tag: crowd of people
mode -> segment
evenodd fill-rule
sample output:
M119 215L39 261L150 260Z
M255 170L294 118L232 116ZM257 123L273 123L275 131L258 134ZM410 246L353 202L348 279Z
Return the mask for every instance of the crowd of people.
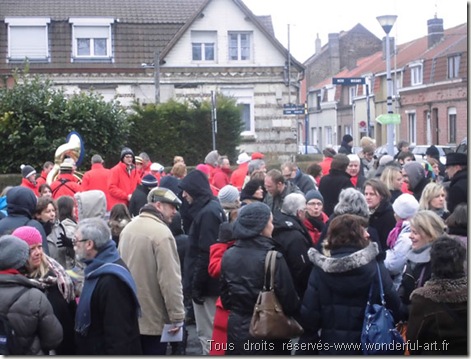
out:
M103 158L97 154L91 157L91 169L77 177L74 159L65 157L52 181L48 175L55 165L46 161L39 176L31 165L21 165L22 184L4 189L0 199L0 313L5 314L19 339L15 353L29 355L146 355L185 354L188 335L187 325L194 323L203 355L361 354L360 340L365 308L370 294L380 304L380 294L376 284L379 270L387 306L397 323L407 326L406 339L418 344L407 349L412 354L467 354L467 154L447 153L445 164L440 163L435 145L430 146L423 161L416 161L406 142L398 143L398 155L374 158L375 140L363 136L360 153L352 154L353 137L345 135L338 153L332 148L324 148L322 161L310 163L305 171L291 160L269 170L263 153L239 153L234 171L228 157L213 149L195 169L188 172L183 157L177 155L168 174L160 163L152 162L145 151L136 156L130 148L123 147L119 162L110 169L105 168ZM285 314L297 319L305 331L300 337L291 339L253 338L249 329L256 301L265 281L265 257L268 251L277 250L273 288Z

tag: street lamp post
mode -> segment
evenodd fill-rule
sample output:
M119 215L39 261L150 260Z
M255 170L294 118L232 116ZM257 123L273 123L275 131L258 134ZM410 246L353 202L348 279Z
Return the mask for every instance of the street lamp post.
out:
M393 86L391 76L390 51L390 39L389 34L397 18L397 15L384 15L382 16L378 16L377 19L382 27L386 34L386 62L387 84L387 106L388 114L393 114L392 100ZM395 131L394 124L387 124L387 150L388 154L394 156L394 145Z

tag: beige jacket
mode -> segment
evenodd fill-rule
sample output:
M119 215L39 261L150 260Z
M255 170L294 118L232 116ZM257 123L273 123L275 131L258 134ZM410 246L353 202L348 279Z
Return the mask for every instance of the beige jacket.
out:
M152 213L144 212L132 220L121 232L118 250L123 260L128 267L136 283L138 298L141 306L142 314L139 320L140 335L161 335L164 324L183 322L185 315L180 265L175 239L167 225Z

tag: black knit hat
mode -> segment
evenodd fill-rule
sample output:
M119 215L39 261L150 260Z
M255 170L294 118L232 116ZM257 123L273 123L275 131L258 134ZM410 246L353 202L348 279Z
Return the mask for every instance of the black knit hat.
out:
M145 187L152 188L157 187L159 184L157 179L151 174L147 174L142 178L141 182Z
M435 158L439 159L440 155L438 150L436 146L432 145L429 147L428 147L425 153L425 154L434 158Z
M133 162L135 162L135 157L133 152L130 148L126 147L125 147L121 150L120 161L123 161L124 156L128 155L132 155L133 157Z
M253 179L249 181L248 181L241 191L240 198L241 201L245 199L257 199L253 197L258 188L261 187L263 188L263 180Z
M270 208L266 204L259 202L254 202L244 206L240 209L236 220L233 225L233 234L234 238L240 239L251 238L256 236L260 234L263 230L267 224L270 218L271 214Z
M342 141L346 143L352 142L353 141L353 137L351 135L347 134L343 136Z

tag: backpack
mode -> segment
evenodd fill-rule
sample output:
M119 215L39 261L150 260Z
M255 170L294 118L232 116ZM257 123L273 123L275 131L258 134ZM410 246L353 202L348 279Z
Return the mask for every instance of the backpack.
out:
M0 313L0 355L16 355L23 354L24 349L21 346L16 335L15 331L12 326L7 316L8 313L11 307L29 288L25 287L15 294L11 303L7 308L6 313Z
M371 285L367 305L365 310L365 314L361 336L361 342L363 354L368 355L404 355L405 345L403 338L396 328L392 314L386 306L380 271L378 263L376 263L379 281L381 304L372 304L372 291L375 280Z

